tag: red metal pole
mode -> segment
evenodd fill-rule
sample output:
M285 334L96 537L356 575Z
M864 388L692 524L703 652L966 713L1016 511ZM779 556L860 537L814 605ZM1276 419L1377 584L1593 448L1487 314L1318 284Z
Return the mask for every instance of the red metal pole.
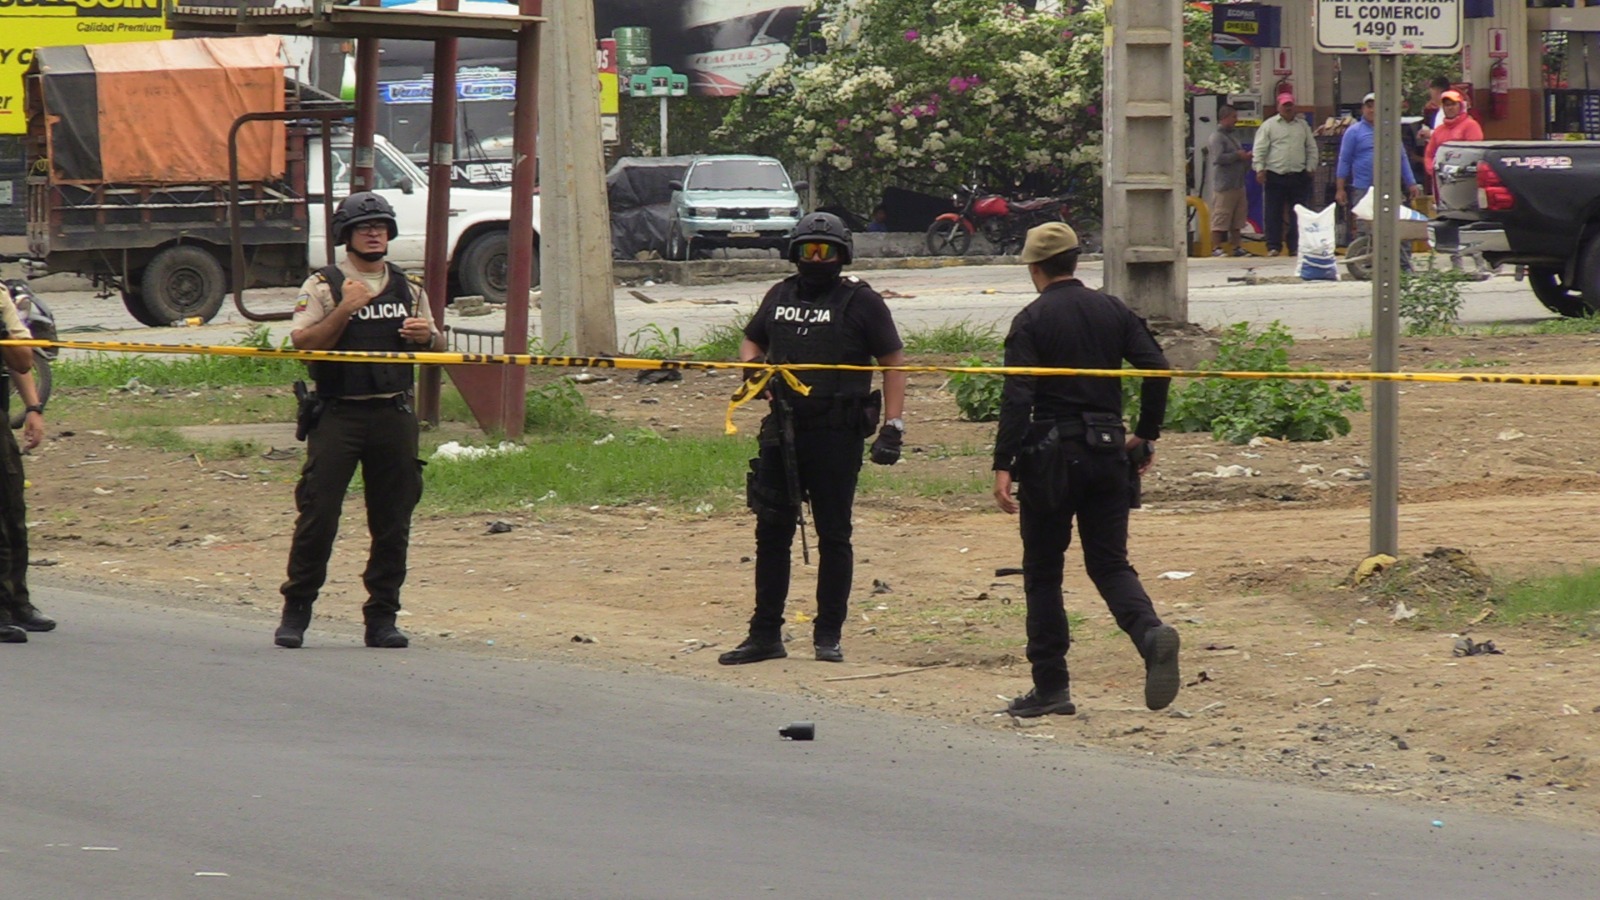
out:
M428 164L428 203L425 245L424 284L430 303L430 315L438 329L443 330L445 305L447 301L449 256L448 237L457 96L458 37L435 38L431 128ZM417 400L419 417L435 425L439 423L442 370L437 366L422 366ZM458 11L460 0L438 0L437 9L446 12Z
M374 185L374 135L376 131L376 111L378 102L379 42L376 38L359 38L357 42L356 52L355 129L352 141L351 192L370 190ZM362 0L362 6L378 7L380 0Z
M512 214L509 233L508 292L505 338L505 352L516 354L528 351L529 317L528 303L532 280L530 249L534 246L535 236L532 219L532 198L537 187L538 85L540 41L538 25L529 25L522 28L517 40L517 82L513 126ZM526 369L513 367L508 370L502 397L502 421L507 437L521 437L525 423ZM520 0L520 14L540 17L543 13L543 0Z

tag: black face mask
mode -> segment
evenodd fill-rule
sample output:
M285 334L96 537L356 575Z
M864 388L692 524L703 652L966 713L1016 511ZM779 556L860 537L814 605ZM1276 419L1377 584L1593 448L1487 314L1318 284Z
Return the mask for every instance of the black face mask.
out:
M799 279L802 287L813 293L820 293L831 289L840 279L842 272L842 262L802 262L797 263Z
M383 260L386 256L386 251L374 253L358 251L352 249L350 252L357 257L369 263L375 263Z

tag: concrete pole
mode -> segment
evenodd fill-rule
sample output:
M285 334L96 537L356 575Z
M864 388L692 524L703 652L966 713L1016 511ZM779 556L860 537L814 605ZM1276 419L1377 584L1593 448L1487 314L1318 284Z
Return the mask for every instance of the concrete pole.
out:
M1375 196L1372 245L1376 254L1373 269L1373 372L1398 372L1398 350L1400 279L1400 246L1397 227L1401 180L1401 141L1400 112L1402 56L1381 54L1374 60L1376 95L1373 187ZM1370 500L1370 553L1398 555L1398 383L1377 381L1373 385L1372 492Z
M1184 182L1183 5L1179 0L1108 0L1103 109L1103 194L1104 290L1119 296L1144 317L1179 323L1187 323L1187 270L1186 199Z
M542 288L541 325L545 346L585 355L616 354L618 341L612 289L611 240L600 123L598 79L595 62L595 26L592 0L546 0L548 51L543 55L539 102L545 135L551 139L540 142L540 165Z

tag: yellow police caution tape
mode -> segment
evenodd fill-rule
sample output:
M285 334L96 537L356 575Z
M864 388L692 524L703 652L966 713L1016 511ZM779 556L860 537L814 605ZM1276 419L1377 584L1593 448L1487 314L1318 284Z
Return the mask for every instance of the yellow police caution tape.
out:
M1571 375L1513 373L1325 372L1315 371L1269 372L1169 369L1165 370L932 365L868 366L833 364L784 364L646 359L629 357L467 353L424 351L410 352L277 349L229 345L167 344L124 342L2 340L0 345L112 352L234 356L315 361L386 363L402 362L429 365L495 365L652 370L706 371L722 369L756 370L733 394L725 421L727 432L733 434L732 411L764 393L773 375L781 377L789 387L804 396L810 391L796 373L830 370L847 371L1042 376L1189 378L1491 384L1578 387L1600 387L1600 375L1577 374Z

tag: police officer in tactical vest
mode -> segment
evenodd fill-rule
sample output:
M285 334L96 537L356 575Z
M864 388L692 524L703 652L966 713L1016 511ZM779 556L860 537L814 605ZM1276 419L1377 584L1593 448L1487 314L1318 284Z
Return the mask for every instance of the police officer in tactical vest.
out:
M0 643L24 643L29 632L47 632L56 628L56 622L40 613L32 604L27 584L29 555L25 500L25 478L19 445L10 428L10 396L13 382L26 408L23 429L23 443L28 450L38 447L44 438L44 408L31 373L34 350L28 347L7 346L0 353L0 433L0 518ZM26 340L32 337L21 317L5 284L0 281L0 324L5 338Z
M1033 689L1009 702L1009 713L1020 718L1073 713L1066 659L1070 636L1062 591L1064 558L1076 517L1087 572L1122 631L1128 634L1146 664L1145 703L1151 711L1167 707L1179 692L1178 631L1160 621L1126 554L1132 478L1149 467L1165 413L1170 378L1143 379L1139 419L1132 436L1125 434L1120 380L1111 377L1007 375L1005 379L993 462L995 499L1002 512L1020 515L1026 605L1027 656L1032 666ZM1005 342L1005 366L1119 370L1125 360L1140 369L1167 370L1167 360L1144 322L1119 299L1087 287L1074 276L1080 250L1076 233L1059 221L1029 229L1021 257L1040 296L1015 316Z
M282 617L274 642L285 648L301 648L317 596L324 583L347 488L359 464L362 472L371 546L363 579L368 597L363 609L367 647L404 648L409 640L395 625L406 571L411 517L422 491L422 462L418 457L418 422L412 406L414 365L404 363L339 363L318 361L309 365L315 383L314 422L301 417L307 431L307 456L295 494L298 513L290 551ZM344 199L330 223L337 241L348 248L344 261L318 271L302 285L293 319L292 344L300 350L382 351L443 350L444 335L434 328L423 288L385 260L388 244L399 232L393 208L378 194L358 191Z
M747 500L756 517L755 606L746 641L719 657L720 664L733 665L786 657L782 628L790 584L792 544L804 502L808 500L819 549L813 643L816 660L842 662L841 632L846 618L853 573L852 508L866 437L878 432L870 450L873 463L891 465L900 459L906 373L885 372L882 392L873 391L871 372L820 370L795 373L810 390L803 396L776 377L770 383L770 411L760 428L759 453L747 477ZM798 271L771 288L745 329L739 357L748 362L833 364L903 366L903 345L883 297L858 278L842 275L842 267L851 261L853 246L848 228L832 214L814 213L803 217L791 235L787 256ZM878 429L882 412L889 420Z

